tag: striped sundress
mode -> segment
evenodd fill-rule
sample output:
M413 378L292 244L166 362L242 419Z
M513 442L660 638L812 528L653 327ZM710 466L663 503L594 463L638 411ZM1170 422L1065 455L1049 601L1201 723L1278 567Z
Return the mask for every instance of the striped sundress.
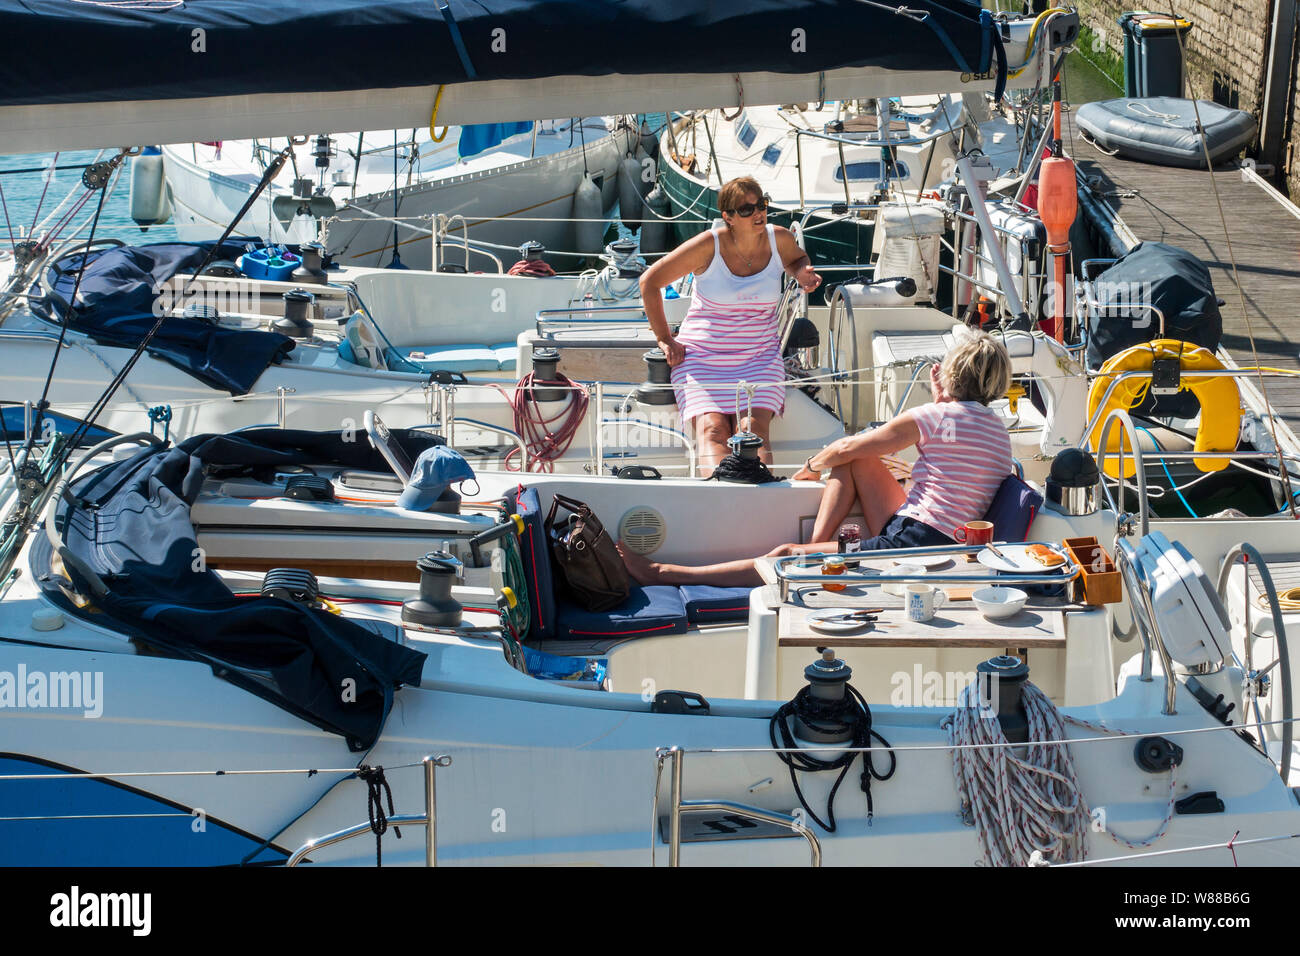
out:
M733 274L721 256L717 231L713 231L714 255L709 267L694 280L691 304L676 337L684 348L685 359L672 370L671 377L681 418L688 422L707 412L742 416L746 409L745 393L741 391L738 411L736 382L781 383L785 377L778 336L777 308L779 304L783 266L776 244L773 225L766 226L772 254L767 266L756 275L741 277ZM784 407L785 388L780 383L757 387L751 405L780 414Z

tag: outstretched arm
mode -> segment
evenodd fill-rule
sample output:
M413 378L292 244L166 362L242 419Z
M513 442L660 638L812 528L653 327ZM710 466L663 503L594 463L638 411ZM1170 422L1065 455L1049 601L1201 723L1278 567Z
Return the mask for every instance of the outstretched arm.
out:
M864 457L878 458L900 451L920 441L920 430L913 413L908 410L880 427L866 432L837 439L824 449L810 457L801 471L792 477L799 480L817 480L822 472Z

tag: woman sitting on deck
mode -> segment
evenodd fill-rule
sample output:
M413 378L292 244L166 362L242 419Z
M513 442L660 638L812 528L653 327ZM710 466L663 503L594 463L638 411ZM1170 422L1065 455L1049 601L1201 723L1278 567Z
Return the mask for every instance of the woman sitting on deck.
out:
M809 459L794 480L816 480L821 472L829 470L810 544L782 544L766 556L837 551L837 530L857 504L873 536L860 542L863 551L953 544L952 532L969 521L982 519L1001 483L1014 470L1010 442L1005 426L988 404L1006 393L1011 380L1011 361L1002 343L984 332L966 333L930 375L934 402L905 412L880 427L839 439ZM699 567L652 562L619 543L619 550L631 576L641 584L757 586L761 583L753 558ZM906 494L880 458L915 445L919 451Z

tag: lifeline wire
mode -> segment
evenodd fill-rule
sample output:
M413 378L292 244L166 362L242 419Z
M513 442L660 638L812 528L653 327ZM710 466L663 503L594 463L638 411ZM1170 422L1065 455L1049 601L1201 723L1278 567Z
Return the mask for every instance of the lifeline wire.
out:
M1246 323L1261 393L1266 405L1271 436L1278 455L1279 471L1286 488L1288 505L1293 518L1298 518L1289 471L1286 466L1281 446L1277 439L1276 424L1271 403L1268 399L1262 372L1258 372L1259 360L1252 323L1250 319L1227 224L1208 148L1208 143L1197 100L1193 94L1190 98L1196 118L1196 129L1220 218L1243 319ZM1181 60L1186 63L1186 53L1182 30L1173 31L1179 43ZM1178 19L1171 7L1171 18ZM1187 81L1190 93L1191 80L1188 76Z

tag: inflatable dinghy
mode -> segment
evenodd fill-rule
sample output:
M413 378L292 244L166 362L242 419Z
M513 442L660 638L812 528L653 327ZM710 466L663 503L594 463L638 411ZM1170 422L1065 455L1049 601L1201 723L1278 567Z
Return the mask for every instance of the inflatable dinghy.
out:
M1169 97L1144 98L1121 98L1084 104L1076 110L1076 123L1087 139L1105 151L1149 163L1204 169L1204 156L1196 126L1196 112L1190 99ZM1196 104L1199 110L1212 163L1232 157L1253 140L1255 129L1253 114L1200 99Z

